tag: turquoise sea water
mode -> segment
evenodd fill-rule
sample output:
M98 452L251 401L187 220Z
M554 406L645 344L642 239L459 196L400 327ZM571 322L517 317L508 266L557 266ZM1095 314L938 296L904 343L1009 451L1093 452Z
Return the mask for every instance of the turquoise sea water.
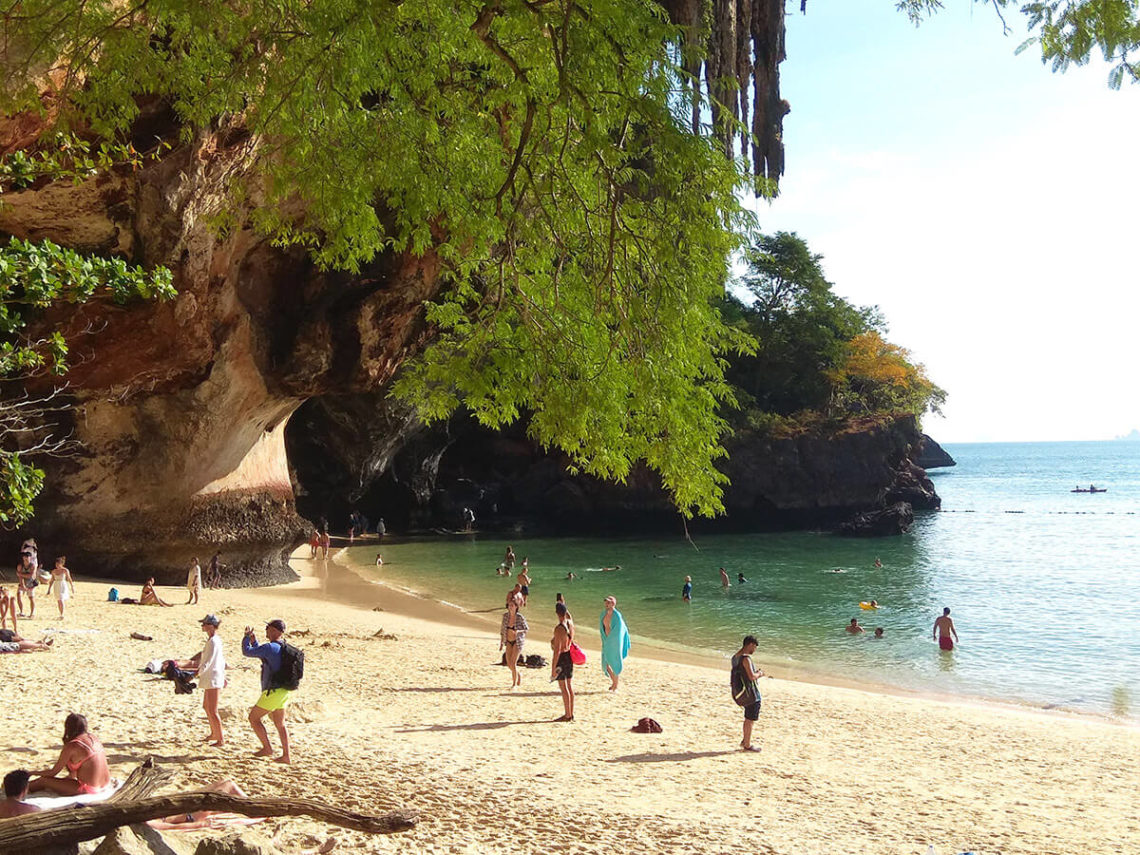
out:
M746 631L758 635L762 660L804 672L918 690L1023 702L1140 719L1140 443L1118 442L968 444L945 446L960 465L930 473L943 500L943 512L920 515L909 535L889 539L857 540L810 532L702 537L692 546L681 537L512 539L519 561L529 555L533 581L527 615L533 626L552 624L555 593L563 592L581 629L595 630L604 595L614 594L635 637L707 652L732 653ZM497 615L510 585L494 574L508 541L504 537L478 536L384 544L382 578L434 598ZM931 624L944 605L950 607L962 642L952 654L942 654L931 640ZM354 563L373 565L375 544L349 551ZM693 603L685 605L679 594L686 574L694 577ZM868 635L852 637L843 630L852 616L868 627ZM1106 494L1072 494L1071 488L1091 483L1110 488ZM718 567L727 567L734 585L721 589ZM877 611L861 611L858 602L874 598L882 607ZM869 637L874 626L885 627L884 640ZM601 567L621 565L620 572L601 572Z

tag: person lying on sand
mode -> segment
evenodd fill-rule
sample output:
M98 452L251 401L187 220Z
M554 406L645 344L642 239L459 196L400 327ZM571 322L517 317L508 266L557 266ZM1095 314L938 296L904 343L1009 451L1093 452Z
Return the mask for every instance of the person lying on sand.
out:
M3 778L3 785L5 797L0 804L0 818L19 816L40 811L39 807L25 803L28 793L30 773L23 769L10 772Z
M185 814L179 814L154 820L150 820L146 823L157 830L189 830L209 827L209 818L223 812L212 810L201 810ZM213 783L206 788L206 792L216 792L245 798L247 795L231 778Z
M20 653L45 652L52 649L54 638L49 638L45 641L29 641L21 639L17 636L13 641L0 641L0 653Z
M46 791L59 795L70 796L92 794L108 786L111 779L103 746L94 734L89 732L86 717L72 712L65 719L63 739L64 745L53 768L30 773L37 776L29 785L29 792L41 792ZM67 777L55 777L66 768Z
M159 598L154 588L155 581L154 577L149 577L143 587L139 602L140 605L155 605L167 607L171 607L174 605L166 602Z

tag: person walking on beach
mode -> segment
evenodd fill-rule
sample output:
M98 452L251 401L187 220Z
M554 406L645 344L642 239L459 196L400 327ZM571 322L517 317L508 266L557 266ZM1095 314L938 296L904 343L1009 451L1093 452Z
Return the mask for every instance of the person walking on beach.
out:
M216 747L221 747L224 743L221 720L218 711L219 694L226 681L225 672L226 666L221 637L217 634L220 623L219 619L213 614L208 614L199 622L207 637L203 650L190 660L196 667L199 683L199 687L203 689L203 706L210 728L210 734L206 741Z
M222 575L221 570L223 566L220 561L220 552L215 552L210 562L207 583L208 587L215 589L222 587Z
M725 568L721 567L719 571L721 579L722 588L726 589L730 587L730 580Z
M72 713L65 718L63 741L64 746L53 768L30 773L37 777L30 782L28 790L32 793L46 791L58 795L70 796L91 794L103 789L110 783L111 778L103 746L94 734L89 732L86 718L82 714ZM67 777L56 777L66 768L68 773Z
M278 618L268 622L266 626L267 643L259 644L253 629L246 626L242 644L243 656L261 659L261 694L249 713L248 719L261 744L261 749L253 756L270 757L273 753L263 719L268 714L274 724L281 743L282 751L276 762L287 764L291 762L289 735L286 724L286 709L291 693L289 689L275 687L275 677L282 669L283 636L285 632L285 623Z
M527 605L529 594L529 587L531 583L531 579L529 575L527 566L524 559L524 563L517 577L517 581L519 585L523 600L523 607Z
M758 641L753 635L746 635L743 640L742 646L732 658L731 662L732 672L730 681L734 700L744 710L743 737L741 743L742 751L757 752L761 749L751 743L754 724L758 721L762 700L758 682L763 673L753 665L751 658L758 646Z
M554 631L551 643L552 651L552 679L558 682L564 706L564 715L555 721L569 722L574 720L574 693L572 683L574 665L570 652L570 646L574 639L574 627L573 620L565 603L556 603L555 609L558 621Z
M510 670L512 678L512 689L521 684L521 677L518 672L518 661L521 656L525 641L526 634L529 628L526 619L518 611L519 601L517 597L508 600L506 610L502 618L500 641L500 650L504 651L505 660Z
M56 560L52 571L47 591L49 597L54 589L59 612L59 620L64 620L65 612L65 603L74 593L74 584L69 569L65 566L66 556L59 556Z
M198 602L200 589L202 585L202 572L198 558L194 556L191 560L188 572L186 586L189 593L189 598L187 604L195 604Z
M20 560L16 567L17 587L17 592L16 596L20 617L34 618L35 606L35 589L38 585L38 549L33 538L24 541L21 547ZM29 612L25 613L23 599L26 594L29 602Z
M683 601L687 603L691 602L692 586L693 588L691 576L686 576L682 591L682 595Z
M945 607L941 616L936 619L932 631L932 638L937 638L940 649L944 651L952 651L958 638L953 621L950 617L951 608Z
M322 555L322 558L326 559L328 558L331 546L331 538L327 528L321 531L320 539L320 543Z
M628 655L631 645L630 635L620 611L616 610L616 598L608 595L604 601L604 609L600 617L599 627L601 638L601 663L604 671L611 680L610 691L618 691L619 677L623 669L624 658Z
M309 540L310 552L310 559L314 559L316 558L321 545L320 536L317 530L314 529Z

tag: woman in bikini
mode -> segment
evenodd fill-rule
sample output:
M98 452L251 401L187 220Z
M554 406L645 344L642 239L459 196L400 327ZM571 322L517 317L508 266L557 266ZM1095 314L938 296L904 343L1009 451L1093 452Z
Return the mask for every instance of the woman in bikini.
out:
M84 795L94 793L107 787L111 779L103 747L94 734L88 731L86 717L72 712L65 720L63 741L64 746L55 765L50 769L31 773L36 776L29 784L29 793L46 791L65 796ZM67 777L56 777L66 766Z
M529 628L526 620L519 612L519 602L522 597L516 596L507 600L507 609L502 618L500 650L505 650L505 659L512 676L512 689L521 684L521 677L518 673L517 664L524 646L526 633Z
M155 581L154 577L150 577L144 585L141 594L139 601L139 605L155 605L167 607L171 607L174 605L166 602L159 598L154 588Z

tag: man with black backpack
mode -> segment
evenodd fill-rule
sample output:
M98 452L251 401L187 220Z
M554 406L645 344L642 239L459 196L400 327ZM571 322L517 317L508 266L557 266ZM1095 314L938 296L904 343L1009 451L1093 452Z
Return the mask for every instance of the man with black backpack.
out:
M289 736L285 721L287 704L292 691L298 688L303 672L304 655L302 651L284 641L285 623L278 618L268 622L266 626L267 643L259 644L252 628L246 626L242 646L243 655L261 659L261 695L249 713L249 721L262 746L255 756L270 757L273 753L263 718L268 714L274 723L281 742L282 752L276 762L291 763Z
M761 707L761 695L758 682L764 673L753 665L751 658L758 646L758 641L752 634L744 637L742 646L732 658L730 683L732 695L735 703L743 708L744 713L742 751L757 752L761 749L752 743L751 738L754 725L758 719Z

